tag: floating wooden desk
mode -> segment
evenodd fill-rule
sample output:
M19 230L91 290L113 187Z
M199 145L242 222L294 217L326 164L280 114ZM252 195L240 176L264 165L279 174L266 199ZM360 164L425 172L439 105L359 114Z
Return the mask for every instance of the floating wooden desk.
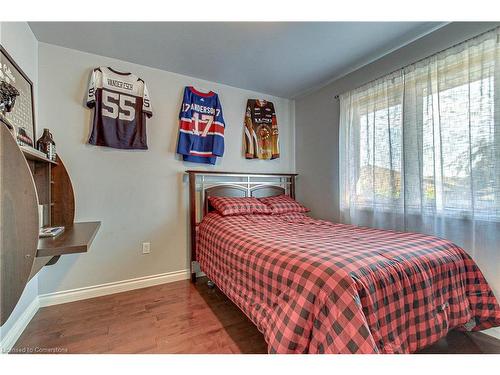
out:
M98 222L77 222L70 226L65 228L65 231L56 237L39 238L38 244L37 257L54 256L76 253L87 252L102 222L96 221Z
M58 154L56 162L51 160L31 147L19 146L11 133L2 122L0 128L0 167L2 174L0 190L2 233L0 237L0 284L2 307L0 311L0 326L6 322L12 312L29 280L45 266L55 264L62 255L87 251L100 226L100 222L74 223L75 200L70 176ZM65 226L65 231L57 237L38 239L39 226ZM37 205L43 205L45 213L40 224Z

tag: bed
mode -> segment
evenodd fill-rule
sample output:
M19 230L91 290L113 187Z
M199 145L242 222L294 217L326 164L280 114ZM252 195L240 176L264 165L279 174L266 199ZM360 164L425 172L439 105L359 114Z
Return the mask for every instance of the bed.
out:
M262 197L285 194L295 197L295 175L265 175L213 173L189 171L192 233L192 267L197 266L242 310L264 335L270 353L412 353L436 342L452 329L475 331L500 325L500 307L480 270L463 249L444 239L416 233L405 233L352 226L313 219L303 213L291 213L279 215L258 215L223 216L212 210L208 202L209 196Z

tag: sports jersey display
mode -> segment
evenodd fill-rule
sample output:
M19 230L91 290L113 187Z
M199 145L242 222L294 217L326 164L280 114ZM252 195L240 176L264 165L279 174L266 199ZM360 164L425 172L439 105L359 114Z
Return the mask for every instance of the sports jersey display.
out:
M148 91L144 81L131 73L124 73L116 71L109 67L100 67L93 70L90 81L87 97L87 105L90 109L95 107L93 118L93 126L88 143L95 145L123 149L147 149L146 122L146 117L150 118L153 113Z
M217 94L211 91L208 93L199 92L194 87L185 87L182 105L179 116L179 137L177 149L177 153L183 155L183 160L198 163L215 164L217 157L223 156L224 150L224 135L225 125L223 117L222 108Z
M274 159L279 158L279 139L277 119L273 103L268 101L255 99L248 99L245 117L245 144L246 148L245 157L248 159L258 158L259 159Z

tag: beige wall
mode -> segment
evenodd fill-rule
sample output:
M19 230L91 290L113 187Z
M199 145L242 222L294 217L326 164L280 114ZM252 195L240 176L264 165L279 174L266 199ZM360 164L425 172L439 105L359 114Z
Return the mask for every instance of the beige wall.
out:
M39 290L41 294L174 271L185 270L188 266L188 217L187 184L182 180L183 171L190 168L201 168L231 171L290 172L295 170L294 145L294 102L288 100L239 89L100 56L40 43L39 48L40 128L47 127L51 129L60 155L64 161L73 182L76 199L76 220L102 220L102 225L89 253L63 256L57 264L41 271L39 278ZM155 116L147 122L149 145L149 151L125 151L87 145L86 141L92 112L83 106L90 70L97 66L111 66L122 71L130 71L144 79L149 87ZM226 124L226 153L215 167L184 163L175 154L178 131L178 114L185 85L193 85L200 89L213 90L220 95ZM243 121L246 99L256 97L272 100L275 104L280 128L281 158L273 161L244 160L242 147ZM151 255L142 255L141 242L151 242Z
M30 78L34 84L35 106L35 112L37 109L37 88L38 43L27 23L23 22L0 22L0 43L7 51L21 68ZM36 297L38 292L38 278L35 276L27 285L19 302L9 318L0 329L0 340L4 340L19 317ZM36 121L38 116L35 116Z

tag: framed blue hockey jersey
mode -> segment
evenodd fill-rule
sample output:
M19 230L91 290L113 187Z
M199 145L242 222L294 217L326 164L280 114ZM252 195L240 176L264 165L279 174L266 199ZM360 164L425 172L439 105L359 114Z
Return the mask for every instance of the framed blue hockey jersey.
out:
M211 91L207 93L200 92L191 86L185 87L183 101L179 116L179 136L177 148L177 153L183 155L183 160L191 162L211 164L215 164L217 157L223 156L224 150L224 135L225 125L223 117L222 108L217 94Z

